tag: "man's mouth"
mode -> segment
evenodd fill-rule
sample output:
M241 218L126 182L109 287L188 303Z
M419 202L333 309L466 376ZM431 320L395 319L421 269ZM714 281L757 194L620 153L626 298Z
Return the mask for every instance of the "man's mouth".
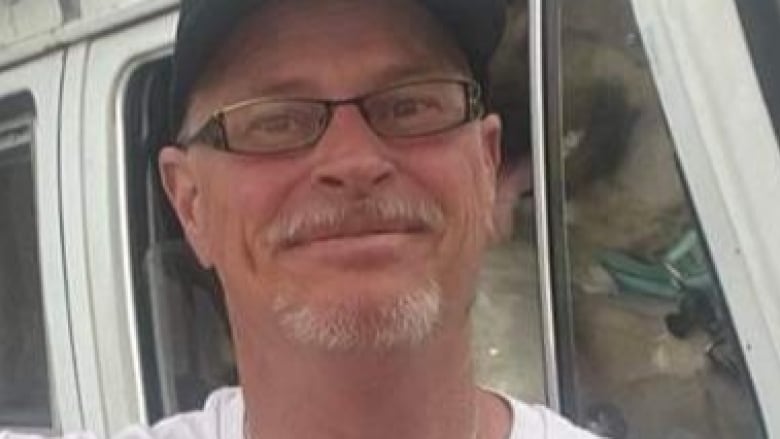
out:
M303 230L292 236L282 244L285 248L290 248L329 241L344 240L344 241L383 236L398 235L420 235L430 231L430 228L421 223L403 222L370 222L350 221L330 227L320 227L307 230Z
M441 209L429 203L412 202L405 200L380 198L364 200L360 202L329 206L299 214L281 218L269 230L269 243L282 250L312 244L342 241L356 243L371 238L387 237L387 241L394 236L401 238L435 232L442 227L444 219Z

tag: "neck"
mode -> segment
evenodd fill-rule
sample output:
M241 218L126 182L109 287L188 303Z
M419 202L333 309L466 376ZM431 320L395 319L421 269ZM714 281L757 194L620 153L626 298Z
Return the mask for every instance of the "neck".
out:
M255 346L236 340L246 409L247 437L254 439L297 439L302 437L316 439L398 439L474 439L477 429L497 432L495 398L487 398L473 386L473 370L470 351L470 327L441 332L420 346L381 351L328 352L294 345L290 343L266 343L254 338Z

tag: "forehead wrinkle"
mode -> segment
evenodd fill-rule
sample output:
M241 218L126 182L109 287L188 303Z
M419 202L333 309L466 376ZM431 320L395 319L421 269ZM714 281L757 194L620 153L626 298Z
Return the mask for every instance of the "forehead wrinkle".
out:
M276 98L329 99L333 100L348 99L360 96L413 80L426 79L439 79L445 76L465 76L465 74L448 66L422 65L410 65L406 63L397 63L383 67L381 71L373 76L369 87L364 87L350 93L335 94L322 89L308 74L292 74L280 75L278 80L270 79L266 81L260 81L249 83L246 89L250 98Z

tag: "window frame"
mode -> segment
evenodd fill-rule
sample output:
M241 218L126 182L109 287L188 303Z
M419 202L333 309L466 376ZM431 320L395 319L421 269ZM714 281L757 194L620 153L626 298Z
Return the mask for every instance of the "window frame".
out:
M772 201L780 191L780 150L747 46L735 3L731 1L710 2L698 0L674 3L666 0L634 1L635 13L683 172L717 271L751 377L768 437L780 437L780 397L780 382L776 379L780 366L780 328L775 324L780 318L780 275L774 267L780 266L780 246L780 230L775 226L780 220L780 206ZM722 37L714 44L711 39L712 34ZM744 144L749 146L751 154L744 154Z
M646 0L631 2L637 10L639 24L663 107L681 163L682 177L689 187L692 204L698 215L745 358L768 437L780 437L780 382L776 378L780 365L780 328L770 325L780 319L780 274L771 268L780 266L780 247L770 245L780 243L780 208L769 195L780 193L780 152L760 90L733 2ZM572 341L570 296L565 248L559 244L565 241L565 228L561 227L560 206L551 195L561 185L560 158L553 155L561 138L560 21L560 0L530 0L530 7L533 149L539 247L550 245L549 250L539 252L540 279L544 303L555 306L554 317L546 316L548 376L557 378L549 386L548 403L568 415L574 415L572 377L573 370L565 364ZM746 84L749 114L758 118L758 138L744 135L745 114L735 117L731 104L740 100L733 84ZM696 35L726 35L717 47L701 45L680 24L685 20L696 25ZM727 48L732 56L728 69L713 70L718 51ZM740 141L754 149L757 155L738 154ZM707 10L706 19L692 14L682 14L683 10ZM708 78L710 89L690 87ZM714 106L715 111L706 111L703 102ZM723 134L724 141L718 141L717 133ZM720 125L726 128L719 132L714 128ZM681 82L691 89L680 88ZM693 46L703 50L694 53ZM720 95L712 90L725 90Z
M172 51L178 12L169 8L91 40L85 40L69 47L67 60L63 103L75 117L63 117L63 150L62 161L65 235L71 308L81 401L84 408L84 428L102 437L109 437L130 425L148 423L143 371L141 363L131 260L126 180L124 112L127 86L133 73L139 66Z
M0 71L0 99L19 93L29 93L34 103L34 141L32 147L36 202L36 210L42 298L44 316L53 423L51 430L31 429L25 430L40 433L55 433L82 428L82 413L78 396L78 382L76 377L70 323L68 316L68 302L64 266L62 217L59 187L59 125L62 71L64 55L62 51L57 51Z

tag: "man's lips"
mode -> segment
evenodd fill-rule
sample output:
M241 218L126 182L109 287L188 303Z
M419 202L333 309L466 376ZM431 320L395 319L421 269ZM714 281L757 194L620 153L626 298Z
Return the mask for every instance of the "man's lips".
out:
M329 241L354 239L375 237L385 235L413 235L422 234L430 231L430 228L421 223L400 222L365 223L353 222L331 227L322 227L301 231L283 243L283 247L288 248L303 246L311 244Z
M331 250L338 248L340 252L355 250L368 246L377 249L386 245L395 245L417 235L436 233L442 229L444 222L442 210L432 203L388 196L379 198L369 198L355 202L330 204L282 216L272 224L267 233L267 241L274 249L283 250L318 243L331 244L327 247Z

